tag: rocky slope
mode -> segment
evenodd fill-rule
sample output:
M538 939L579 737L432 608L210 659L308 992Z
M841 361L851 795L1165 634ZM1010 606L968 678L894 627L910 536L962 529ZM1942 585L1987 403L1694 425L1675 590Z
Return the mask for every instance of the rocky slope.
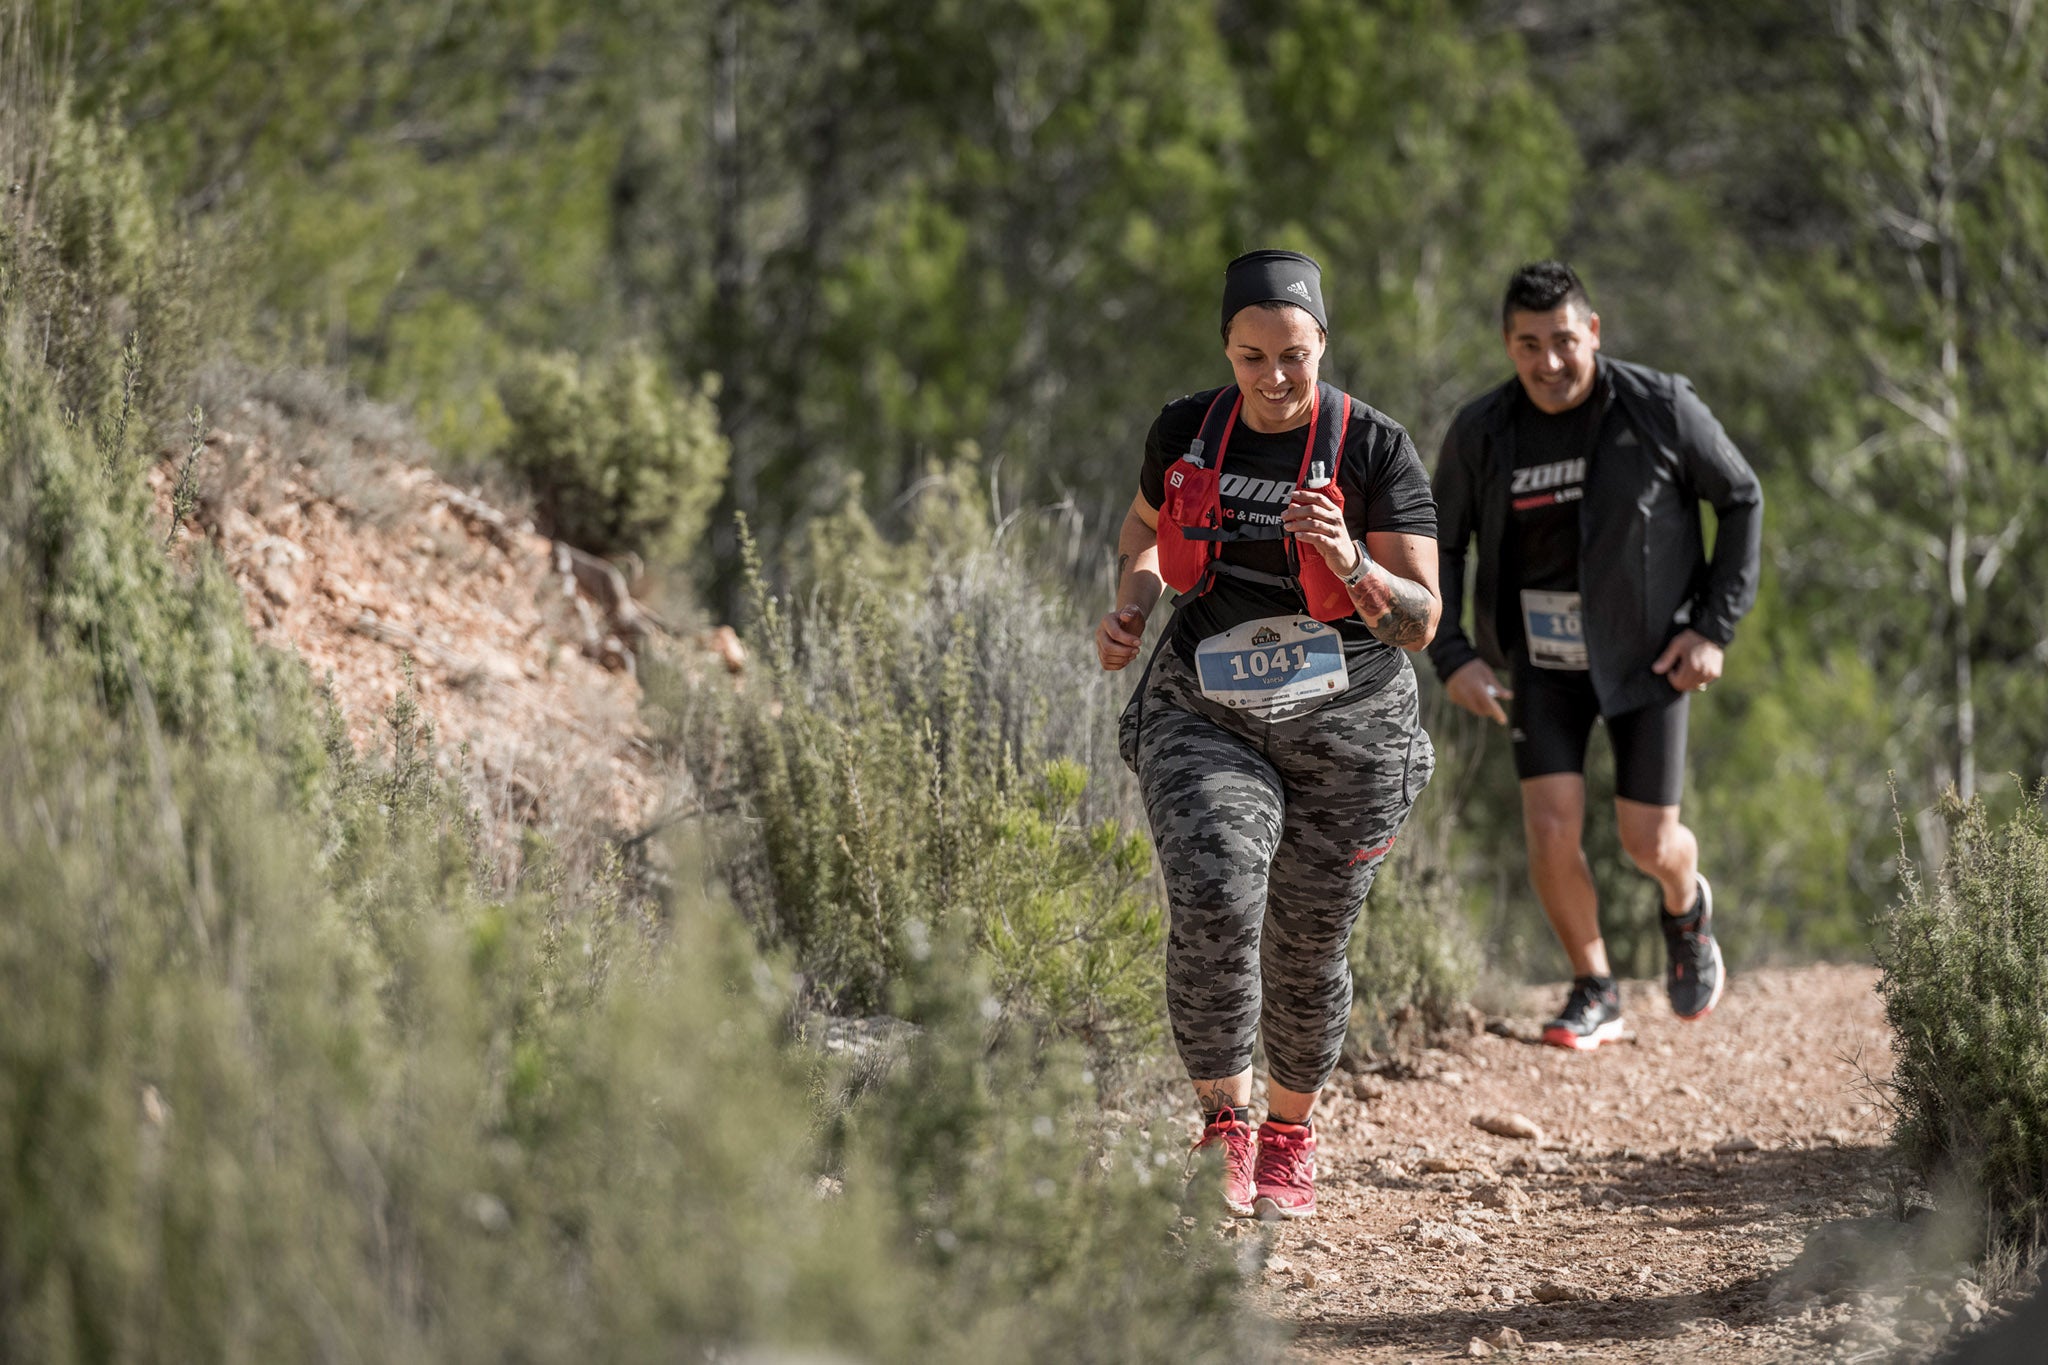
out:
M385 744L385 715L407 687L436 728L439 764L466 785L502 854L509 858L520 827L568 824L619 831L642 829L654 815L665 787L637 717L636 658L664 632L616 566L540 536L530 522L445 481L376 440L251 399L241 402L207 436L187 476L185 452L167 452L150 477L166 525L181 474L198 494L194 512L176 531L177 542L209 541L241 589L258 639L303 657L313 679L328 688L359 748Z

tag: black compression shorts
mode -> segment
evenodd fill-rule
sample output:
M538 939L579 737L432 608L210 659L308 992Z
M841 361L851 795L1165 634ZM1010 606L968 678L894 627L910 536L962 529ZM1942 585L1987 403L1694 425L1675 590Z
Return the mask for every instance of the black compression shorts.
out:
M1561 773L1583 773L1590 732L1601 713L1587 672L1541 669L1517 653L1512 661L1510 721L1517 775L1523 779ZM1646 805L1678 806L1682 797L1690 695L1674 690L1668 700L1604 719L1614 751L1617 796Z

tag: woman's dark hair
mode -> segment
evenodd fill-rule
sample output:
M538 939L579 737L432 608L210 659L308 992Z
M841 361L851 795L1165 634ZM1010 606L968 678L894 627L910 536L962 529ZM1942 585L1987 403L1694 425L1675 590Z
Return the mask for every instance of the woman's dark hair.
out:
M1555 260L1545 260L1522 266L1513 276L1506 289L1502 309L1503 328L1509 327L1514 312L1548 313L1575 302L1590 312L1590 299L1581 281L1569 265Z

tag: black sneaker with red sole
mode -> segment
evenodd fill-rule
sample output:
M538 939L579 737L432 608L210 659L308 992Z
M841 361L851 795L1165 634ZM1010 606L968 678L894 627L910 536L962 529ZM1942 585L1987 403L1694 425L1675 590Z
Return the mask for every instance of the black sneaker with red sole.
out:
M1575 979L1566 1003L1560 1015L1545 1025L1541 1038L1544 1044L1576 1050L1592 1050L1607 1042L1618 1040L1625 1032L1617 987L1611 979L1580 977Z
M1726 973L1721 951L1712 933L1712 891L1704 876L1698 877L1698 893L1693 906L1684 916L1660 915L1668 956L1666 988L1673 1011L1682 1020L1691 1021L1704 1017L1718 1004L1724 988Z

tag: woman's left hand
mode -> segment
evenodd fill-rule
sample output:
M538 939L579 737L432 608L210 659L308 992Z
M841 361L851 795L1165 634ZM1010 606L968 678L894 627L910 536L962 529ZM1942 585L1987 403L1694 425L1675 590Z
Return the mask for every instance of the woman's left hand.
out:
M1357 545L1338 505L1323 492L1298 488L1292 495L1282 517L1282 528L1304 545L1312 546L1321 553L1328 567L1341 578L1357 567L1359 555Z

